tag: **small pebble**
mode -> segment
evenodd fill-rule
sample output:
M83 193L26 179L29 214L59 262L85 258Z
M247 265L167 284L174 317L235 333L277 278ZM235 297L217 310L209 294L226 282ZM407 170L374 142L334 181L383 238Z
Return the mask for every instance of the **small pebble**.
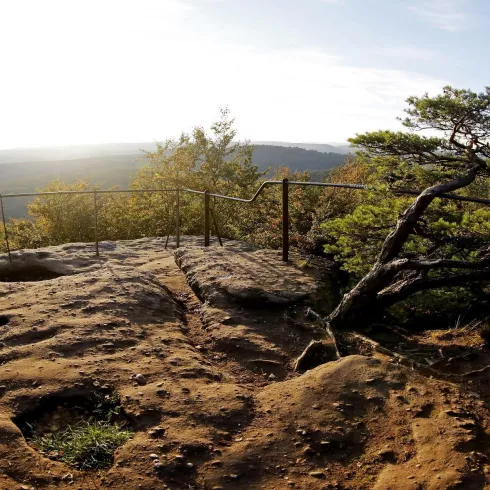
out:
M324 477L324 473L321 471L313 471L309 472L309 475L316 478L322 478Z

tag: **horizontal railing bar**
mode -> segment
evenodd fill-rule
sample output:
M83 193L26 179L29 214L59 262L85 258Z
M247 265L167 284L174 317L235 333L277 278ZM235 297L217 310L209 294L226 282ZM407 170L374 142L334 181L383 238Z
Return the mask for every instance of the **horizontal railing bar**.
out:
M97 193L125 193L123 192L130 193L135 193L156 192L176 192L180 189L175 188L171 189L164 188L166 189L127 189L105 190L97 190Z
M182 190L180 191L196 194L204 195L206 193L203 191L199 191L191 189L184 188L179 190Z
M125 189L103 190L96 190L97 194L128 193L137 193L160 192L166 193L171 192L186 192L194 194L204 195L206 192L185 188L166 188L164 189ZM326 183L316 182L288 181L290 185L309 186L352 189L357 190L376 190L375 187L359 184ZM93 194L95 190L85 191L56 191L33 193L5 194L1 195L2 198L31 197L62 195L84 195ZM266 187L270 185L282 185L282 181L271 180L262 183L252 198L248 199L212 193L207 194L212 197L239 202L250 203L255 201ZM442 194L436 197L453 200L483 204L490 204L490 199L462 196L455 194ZM413 190L403 189L389 189L389 191L398 194L419 195L421 192Z
M359 184L353 184L331 183L312 182L306 181L307 182L300 181L288 181L289 184L296 185L304 185L309 186L307 185L322 187L346 188L361 190L373 189L373 187L365 185Z
M92 194L96 191L98 194L121 193L134 193L157 192L177 192L178 189L117 189L113 190L101 190L79 191L57 191L34 193L5 194L1 194L3 198L28 197L44 196L55 195L77 195Z
M218 194L209 193L209 196L225 199L234 201L243 202L249 203L255 201L262 191L267 185L282 184L282 181L264 181L251 199L247 199L229 196L226 196Z

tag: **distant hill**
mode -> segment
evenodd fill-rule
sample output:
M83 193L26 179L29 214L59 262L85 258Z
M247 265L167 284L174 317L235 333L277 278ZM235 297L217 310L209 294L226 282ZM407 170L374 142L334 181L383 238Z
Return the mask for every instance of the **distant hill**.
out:
M127 150L132 150L134 153L93 156L68 159L56 158L74 154L85 155L95 152L118 151L122 149L118 144L112 149L107 145L89 145L90 148L78 147L38 150L11 150L0 152L0 159L14 159L14 163L4 163L0 165L0 194L17 193L31 193L42 187L51 181L58 178L66 182L74 182L80 179L88 179L106 189L116 186L127 188L139 169L147 163L139 149L151 150L150 143L146 148L141 144L122 145ZM256 145L253 160L261 170L272 169L285 166L293 170L320 172L323 176L329 169L343 164L346 155L338 153L327 153L294 147L286 147L267 145ZM32 198L11 198L4 201L7 217L26 217L26 205ZM30 161L19 162L16 158L48 157L54 157L50 160Z
M4 194L15 193L31 193L58 178L66 182L74 182L81 179L88 179L106 189L116 186L126 188L140 167L147 163L137 154L132 155L121 155L64 160L43 161L19 163L6 163L0 166L0 193ZM4 200L5 211L8 217L25 217L27 213L26 204L33 198L10 198Z
M257 141L252 143L257 145L274 146L279 146L291 148L293 147L300 148L307 150L312 150L325 153L336 153L345 154L352 153L352 150L349 145L345 144L345 143L337 145L327 144L305 143L296 143L268 141Z
M256 144L253 156L253 161L262 171L270 167L274 168L283 166L288 167L292 170L327 170L343 164L345 160L345 154L328 152L328 153L296 147L288 147Z
M354 154L356 150L357 149L349 144L337 144L339 145L335 145L336 150L341 153L348 154Z
M0 164L11 163L30 162L53 161L81 159L95 157L101 157L119 155L134 155L141 154L141 150L148 151L154 151L156 148L156 142L138 142L134 143L94 144L49 147L29 148L18 148L14 149L0 150ZM342 143L335 145L329 144L297 143L264 141L253 141L253 145L276 146L291 148L301 148L307 150L312 150L324 153L335 153L346 154L353 151L348 144Z
M56 178L69 182L73 182L80 179L90 179L105 188L117 185L126 187L138 169L146 163L139 155L116 155L111 156L84 158L80 159L44 161L19 163L7 163L0 166L0 192L4 194L13 193L33 192Z
M141 150L153 151L157 148L155 142L144 142L142 143L93 144L87 145L59 146L55 147L23 148L0 150L0 164L11 163L74 160L95 157L102 157L118 155L136 155L141 154Z

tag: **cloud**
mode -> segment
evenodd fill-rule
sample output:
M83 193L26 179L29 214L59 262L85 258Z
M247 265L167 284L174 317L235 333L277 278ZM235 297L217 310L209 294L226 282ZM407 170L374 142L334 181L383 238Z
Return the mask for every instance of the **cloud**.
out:
M440 29L452 32L458 32L465 29L469 16L464 8L467 3L463 0L415 0L408 8L421 19L431 24Z
M183 79L166 82L166 89L178 95L184 89L186 124L210 122L219 105L227 105L232 109L242 138L266 140L313 141L343 140L357 132L387 128L395 129L399 127L396 117L401 116L407 96L438 92L448 82L407 71L349 66L343 59L318 50L308 49L282 49L263 51L244 46L200 46L202 53L196 51L193 64L182 62L189 58L181 52L177 58L168 60ZM166 100L167 113L183 115L179 107L184 99L177 97L175 101ZM227 68L225 73L208 71L210 66Z
M394 46L392 47L387 47L382 49L380 53L386 56L401 58L405 58L417 60L430 60L440 56L439 54L433 51L422 48L415 47L411 46Z
M1 68L10 75L1 79L0 104L2 115L0 121L1 147L76 143L159 140L177 136L181 130L190 130L194 124L209 125L217 115L219 106L229 106L235 115L240 139L307 141L341 141L356 133L383 128L394 129L400 127L394 118L401 115L408 95L437 92L448 82L408 71L354 66L328 52L291 45L290 49L257 49L251 46L226 42L217 34L199 31L199 25L187 21L192 12L181 8L179 1L143 0L137 4L131 0L83 1L47 0L41 4L36 0L9 2L9 17L0 17L0 43L12 47L0 53ZM25 19L26 8L34 14ZM52 8L45 12L47 2Z

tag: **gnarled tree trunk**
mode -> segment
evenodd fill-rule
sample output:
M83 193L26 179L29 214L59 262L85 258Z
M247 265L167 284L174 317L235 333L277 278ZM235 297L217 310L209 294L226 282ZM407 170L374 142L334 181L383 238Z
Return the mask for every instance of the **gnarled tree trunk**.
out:
M367 324L372 314L405 298L412 294L421 290L453 285L483 278L490 278L490 256L485 256L479 261L431 260L399 259L398 257L410 235L432 201L439 196L466 186L473 182L480 167L477 163L466 175L446 183L433 186L423 191L399 219L394 230L385 239L378 259L369 273L349 292L344 296L339 304L326 320L329 330L329 338L338 330L358 329ZM296 369L300 370L313 367L316 359L322 359L320 342L315 342L308 346L296 363ZM443 280L427 278L427 271L441 269L479 269L476 271L453 275ZM324 342L327 349L331 351L330 342ZM410 270L409 276L402 273Z

